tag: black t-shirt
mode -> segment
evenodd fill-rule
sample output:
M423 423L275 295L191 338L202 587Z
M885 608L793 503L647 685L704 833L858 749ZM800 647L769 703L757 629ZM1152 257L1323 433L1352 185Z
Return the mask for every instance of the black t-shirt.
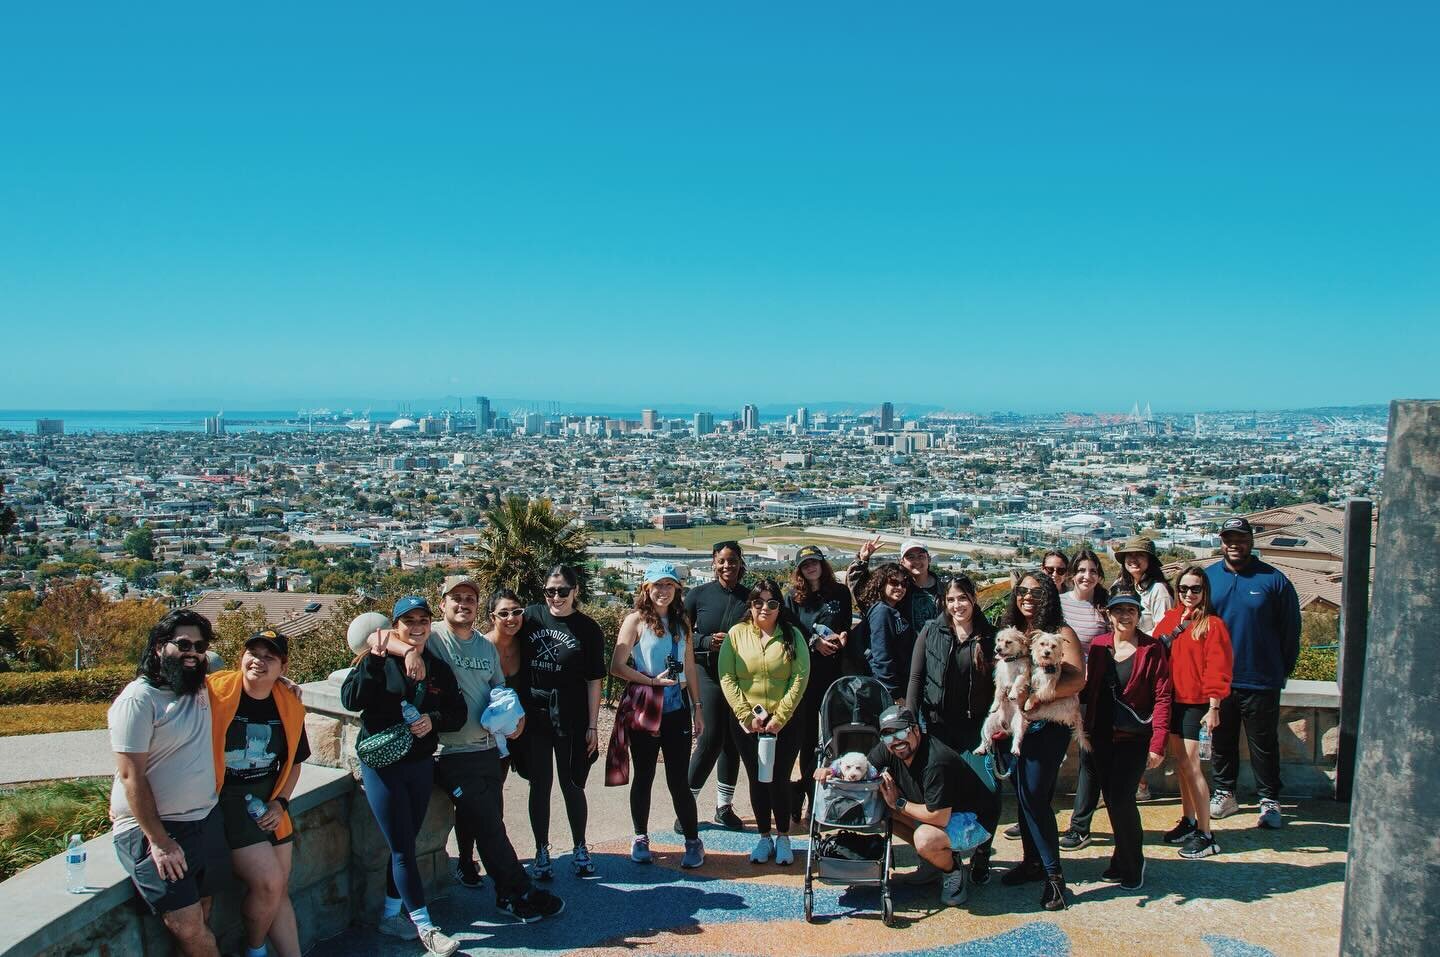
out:
M931 811L942 808L974 810L969 798L971 779L982 788L974 773L957 752L932 737L923 735L912 760L908 765L894 756L882 742L874 747L868 757L876 771L889 770L896 782L899 793L905 800L924 804Z
M226 729L225 748L225 785L255 782L279 774L287 753L287 737L273 696L262 699L253 698L241 690L236 714ZM310 747L303 726L295 758L297 765L310 756Z
M740 583L729 589L724 588L718 581L712 581L686 592L684 603L694 629L697 651L718 650L709 646L710 635L717 633L725 633L745 618L748 612L749 589Z
M546 722L550 721L551 710L544 700L528 691L558 692L557 711L566 730L587 726L588 720L587 681L603 679L607 672L607 664L604 659L604 636L599 624L579 610L563 618L555 617L544 603L527 607L525 614L522 673L525 677L518 683L525 692L520 696L527 715Z

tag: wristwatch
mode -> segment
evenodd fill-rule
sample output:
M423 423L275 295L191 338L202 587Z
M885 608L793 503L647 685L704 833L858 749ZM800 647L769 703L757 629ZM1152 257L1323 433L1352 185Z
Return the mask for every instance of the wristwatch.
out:
M903 812L908 803L907 799L902 796L896 798L895 810Z

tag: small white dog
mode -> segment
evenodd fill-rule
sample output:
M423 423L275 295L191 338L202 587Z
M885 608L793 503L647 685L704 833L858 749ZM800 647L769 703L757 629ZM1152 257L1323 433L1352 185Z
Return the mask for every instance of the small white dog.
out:
M1078 696L1072 695L1058 699L1056 695L1063 655L1063 639L1057 634L1041 633L1032 636L1029 648L1031 666L1029 676L1030 698L1026 701L1024 717L1015 736L1014 753L1018 754L1025 728L1033 721L1051 721L1069 726L1082 751L1091 751L1091 745L1084 730Z
M851 752L840 755L833 763L831 769L833 775L843 782L859 782L869 779L872 773L872 769L867 756L859 752Z
M1016 740L1011 752L1018 754L1019 747L1017 726L1020 716L1016 701L1022 691L1028 688L1030 671L1029 640L1017 629L1009 626L998 633L995 640L996 660L994 670L995 695L981 731L981 740L974 753L978 755L992 752L996 734L1008 733Z

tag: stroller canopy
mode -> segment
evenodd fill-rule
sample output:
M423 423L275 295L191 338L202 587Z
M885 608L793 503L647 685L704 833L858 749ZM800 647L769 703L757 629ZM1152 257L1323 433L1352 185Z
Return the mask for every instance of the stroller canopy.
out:
M820 746L828 759L833 759L846 751L855 750L866 752L879 741L879 719L884 710L893 704L889 691L875 678L863 676L845 676L834 681L823 696L820 711Z

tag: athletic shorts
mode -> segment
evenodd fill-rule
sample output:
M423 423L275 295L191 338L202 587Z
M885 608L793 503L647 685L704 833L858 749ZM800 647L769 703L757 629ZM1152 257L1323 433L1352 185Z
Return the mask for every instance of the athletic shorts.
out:
M1187 740L1198 740L1202 719L1209 709L1208 703L1196 704L1189 704L1173 703L1170 715L1169 732Z
M222 815L227 846L232 850L263 843L278 845L293 841L294 830L284 838L277 838L275 832L262 829L251 817L245 805L245 794L252 793L264 801L274 789L274 776L254 783L254 788L242 785L227 785L220 791L218 807Z
M230 851L226 843L221 811L217 806L201 821L178 821L162 820L166 831L180 846L185 856L187 872L177 881L167 881L161 878L150 854L150 843L139 826L114 834L113 841L119 861L130 876L140 896L153 913L161 914L182 909L211 896L230 880Z

